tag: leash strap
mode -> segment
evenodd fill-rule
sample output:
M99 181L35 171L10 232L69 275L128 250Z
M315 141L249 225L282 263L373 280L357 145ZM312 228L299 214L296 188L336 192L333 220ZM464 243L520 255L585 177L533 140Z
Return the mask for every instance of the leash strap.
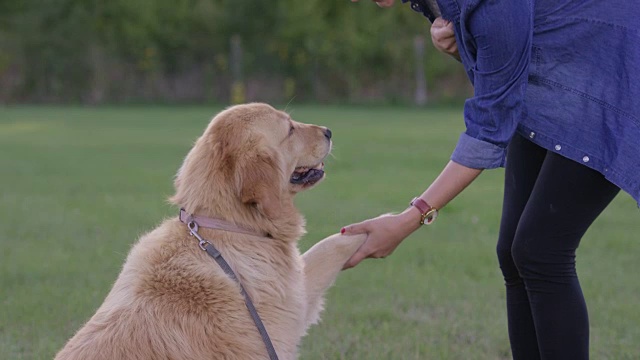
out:
M264 325L261 320L261 319L248 294L231 268L221 254L212 244L207 241L203 246L206 252L214 259L227 275L237 282L240 287L243 298L244 296L246 306L258 330L267 349L267 351L271 360L278 360L276 352Z
M422 14L432 23L434 22L437 16L429 6L427 1L423 0L402 0L402 3L410 2L410 6L412 10Z
M266 347L270 360L278 360L277 354L264 325L250 297L242 285L237 276L218 250L208 241L201 237L198 231L199 225L196 219L207 219L209 218L198 217L191 215L186 216L184 209L180 210L180 221L186 223L191 235L195 236L199 241L199 247L215 260L225 273L239 285L247 308L259 332ZM209 227L207 222L202 227Z

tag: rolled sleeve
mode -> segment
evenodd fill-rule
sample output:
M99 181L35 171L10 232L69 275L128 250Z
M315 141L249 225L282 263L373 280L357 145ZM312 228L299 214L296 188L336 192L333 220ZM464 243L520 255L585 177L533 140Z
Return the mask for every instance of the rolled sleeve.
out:
M464 116L466 131L461 137L451 159L456 162L469 167L486 169L504 166L506 148L520 121L526 114L524 100L526 92L532 43L533 23L531 2L505 1L479 1L476 8L462 19L461 38L467 55L463 59L470 70L474 86L474 96L465 102Z
M479 169L489 169L503 167L505 163L506 153L506 149L488 142L480 140L470 136L463 132L451 157L451 160L459 164L470 168Z

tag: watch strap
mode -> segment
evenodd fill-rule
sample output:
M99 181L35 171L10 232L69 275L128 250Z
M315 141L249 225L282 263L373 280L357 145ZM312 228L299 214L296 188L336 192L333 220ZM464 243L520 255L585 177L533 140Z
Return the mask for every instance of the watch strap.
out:
M421 215L421 219L420 223L421 225L425 224L429 225L434 221L437 216L437 209L428 204L427 202L420 198L416 196L410 203L410 205L416 207L420 211Z

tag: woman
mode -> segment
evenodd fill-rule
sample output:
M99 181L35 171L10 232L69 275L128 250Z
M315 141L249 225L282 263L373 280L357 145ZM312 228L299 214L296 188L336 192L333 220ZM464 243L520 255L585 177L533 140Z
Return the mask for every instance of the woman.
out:
M640 49L640 6L635 0L437 0L442 17L435 20L430 32L436 48L460 59L474 86L474 96L466 101L464 111L466 130L461 136L448 164L432 184L401 214L386 215L342 228L345 234L368 233L368 239L344 267L353 267L366 257L380 258L391 254L400 242L424 223L432 222L435 214L468 186L483 170L505 166L503 210L497 248L499 261L506 285L509 334L513 357L517 359L588 359L589 333L587 310L575 269L575 252L584 233L622 188L640 202ZM393 0L375 1L382 6L392 6Z

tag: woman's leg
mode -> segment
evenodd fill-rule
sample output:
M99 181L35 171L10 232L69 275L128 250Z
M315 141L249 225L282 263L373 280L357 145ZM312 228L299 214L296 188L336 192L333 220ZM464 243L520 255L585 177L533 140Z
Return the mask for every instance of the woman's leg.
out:
M540 359L536 334L528 298L524 283L514 263L512 256L512 245L518 224L532 191L546 155L547 151L522 137L516 133L509 145L505 170L505 180L503 205L497 252L500 265L505 280L509 335L513 357L515 359Z
M604 178L602 174L585 166L549 151L546 156L518 223L512 245L512 257L525 286L533 319L540 357L544 359L588 359L589 337L588 313L575 268L575 253L584 234L597 217L615 197L619 189Z

